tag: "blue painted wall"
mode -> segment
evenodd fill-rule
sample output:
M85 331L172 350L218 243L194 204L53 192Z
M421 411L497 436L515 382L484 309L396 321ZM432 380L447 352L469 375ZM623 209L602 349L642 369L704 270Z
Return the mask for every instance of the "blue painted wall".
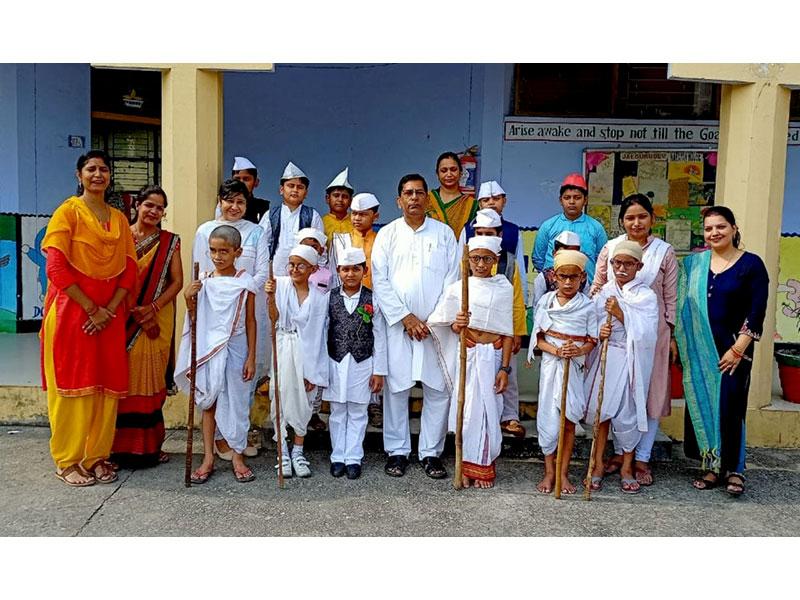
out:
M68 135L85 135L87 147L91 142L90 70L88 64L5 64L0 66L0 130L4 139L0 144L0 211L36 214L50 214L63 200L74 192L76 184L74 173L76 160L83 150L68 147Z

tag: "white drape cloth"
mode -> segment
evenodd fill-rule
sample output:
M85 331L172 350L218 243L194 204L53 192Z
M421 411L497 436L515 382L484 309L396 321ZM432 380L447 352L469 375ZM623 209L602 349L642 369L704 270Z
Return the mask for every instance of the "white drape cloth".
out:
M201 274L202 287L197 297L197 365L195 393L195 404L202 410L207 410L216 403L215 419L218 431L234 450L240 454L246 446L249 423L249 407L255 381L244 382L243 371L248 349L245 325L246 298L248 293L255 293L257 288L252 277L242 269L235 277L211 277L206 273ZM176 363L175 381L180 390L188 394L190 389L189 374L191 366L191 333L189 317L187 313Z
M545 333L545 341L557 347L564 345L566 341L546 334L548 330L567 335L598 337L598 324L594 305L583 293L578 293L564 305L560 305L556 297L556 291L545 293L535 310L535 316L528 356L530 362L533 358L533 352L539 331ZM549 353L543 353L540 374L537 420L538 440L544 454L548 455L554 453L557 447L560 425L560 414L562 383L564 374L564 359ZM575 424L584 417L586 404L586 396L584 390L584 356L579 356L571 359L566 404L566 418ZM582 341L575 344L582 345Z
M655 294L646 283L637 278L621 287L613 279L607 282L593 299L598 321L604 321L606 317L605 305L608 298L616 297L624 316L624 324L612 317L612 328L607 357L604 395L600 421L612 420L612 430L620 448L625 452L632 452L639 441L641 432L648 432L646 406L657 336L658 316L658 306ZM586 422L590 424L594 421L600 380L599 369L600 345L590 355L585 387L589 402L587 407Z
M663 260L665 256L672 246L659 238L653 237L650 242L643 250L644 255L642 261L644 266L637 274L635 278L650 287L657 276ZM623 234L607 242L608 256L608 269L609 279L613 278L612 254L618 242L627 241L627 234Z
M257 326L256 382L267 374L271 362L270 323L267 311L266 296L263 288L269 275L269 248L270 234L257 225L244 219L233 222L221 220L208 221L199 226L195 236L192 255L193 261L199 263L201 271L213 272L215 268L209 256L209 234L219 225L228 225L237 229L240 233L242 240L242 253L235 263L237 269L243 269L253 277L257 288L255 303L255 310Z
M276 344L278 355L278 368L281 408L281 428L284 435L286 425L291 425L297 435L304 436L312 413L312 403L317 389L305 392L304 379L317 386L324 387L328 385L327 329L328 295L310 285L308 295L301 306L290 276L276 277L276 301L279 317L276 327ZM271 417L274 424L275 416L274 386L270 385Z

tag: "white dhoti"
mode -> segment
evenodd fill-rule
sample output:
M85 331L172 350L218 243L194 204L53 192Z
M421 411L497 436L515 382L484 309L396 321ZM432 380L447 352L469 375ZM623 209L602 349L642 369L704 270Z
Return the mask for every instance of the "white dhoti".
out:
M294 331L276 330L276 344L278 355L278 382L280 387L281 433L281 439L286 439L286 426L291 426L297 436L306 436L307 426L313 412L312 408L317 389L315 385L308 393L305 389L303 371L303 356L298 332ZM274 393L275 385L270 385L269 393L270 401L270 418L275 424L276 408ZM272 382L275 382L274 368L270 370ZM272 439L277 440L277 436Z
M477 344L474 348L467 348L464 412L462 434L462 461L484 466L491 465L500 454L502 445L502 435L499 424L503 403L502 397L494 391L495 381L502 355L497 353L492 344ZM450 405L449 430L456 431L458 390L454 390ZM458 366L455 373L458 382Z

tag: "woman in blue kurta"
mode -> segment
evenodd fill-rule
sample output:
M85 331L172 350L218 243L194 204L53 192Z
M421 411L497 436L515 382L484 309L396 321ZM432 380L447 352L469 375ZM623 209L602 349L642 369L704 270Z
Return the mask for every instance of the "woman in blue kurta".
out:
M703 214L704 238L710 250L685 257L680 275L678 294L678 319L676 335L682 361L686 403L685 452L687 456L700 459L705 475L693 481L693 486L699 490L713 489L724 478L726 492L737 496L744 492L745 444L745 423L753 350L752 342L760 339L766 310L769 280L763 261L756 255L739 249L740 237L733 213L727 208L719 206L706 209ZM716 363L710 357L719 358Z

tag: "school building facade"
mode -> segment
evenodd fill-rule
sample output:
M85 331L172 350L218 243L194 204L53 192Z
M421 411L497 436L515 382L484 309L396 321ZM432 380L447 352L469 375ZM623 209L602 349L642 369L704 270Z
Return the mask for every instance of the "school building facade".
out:
M277 64L260 68L220 67L219 113L210 128L183 145L191 155L219 155L220 172L207 174L210 182L228 175L234 155L248 156L259 168L258 196L276 200L281 170L290 159L310 176L309 204L324 214L324 186L346 165L356 190L373 192L380 199L382 224L400 215L395 202L397 181L404 173L419 172L436 188L435 159L441 152L474 150L474 178L499 180L509 196L505 216L525 228L525 248L531 249L537 226L559 210L557 198L560 181L568 172L584 172L590 180L590 211L615 232L615 205L631 188L651 193L660 215L658 233L687 251L698 245L697 217L703 204L725 201L714 193L723 86L716 83L667 79L668 65L612 64L539 65L531 64ZM161 148L168 136L167 85L162 64L141 69L95 68L87 64L1 64L0 77L0 324L1 358L14 355L15 331L33 331L41 312L43 262L36 250L37 239L55 207L75 189L74 167L77 157L91 147L106 147L114 158L116 188L123 200L143 183L162 182L170 195L170 213L183 237L211 215L215 199L208 189L184 219L180 170ZM792 92L781 225L780 259L775 314L775 339L800 344L800 98ZM800 446L800 410L781 400L778 387L773 398L761 399L748 416L748 441L755 445ZM0 370L0 421L41 419L47 409L33 382L10 380ZM682 406L676 401L674 417L665 421L663 429L678 440L682 433ZM219 140L218 148L203 148L203 140ZM748 224L743 222L743 241L748 244Z

